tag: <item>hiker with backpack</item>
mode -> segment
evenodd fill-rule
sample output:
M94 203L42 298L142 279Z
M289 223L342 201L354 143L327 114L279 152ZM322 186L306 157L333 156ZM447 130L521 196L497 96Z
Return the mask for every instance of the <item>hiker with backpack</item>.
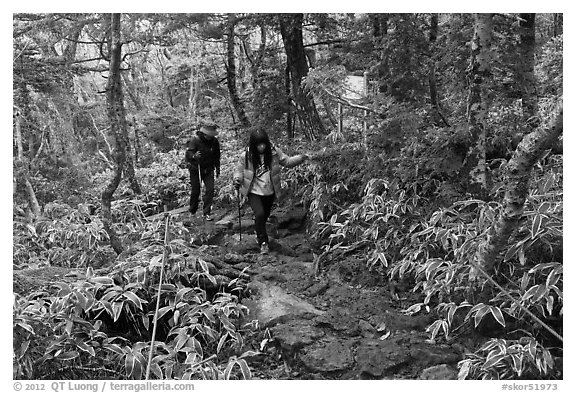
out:
M234 175L233 183L236 189L247 198L255 216L255 228L258 245L262 254L267 254L269 250L269 240L266 230L266 223L271 213L273 203L281 194L280 166L291 167L299 165L308 159L308 155L302 154L291 157L285 154L277 147L272 145L268 136L264 130L259 129L251 132L248 145L240 157Z
M199 202L201 184L200 181L204 183L205 189L203 197L203 218L208 221L212 221L211 211L214 195L214 179L220 175L220 145L217 136L217 126L212 123L206 123L201 125L200 129L187 143L187 147L185 155L185 161L190 173L190 179L191 189L189 210L192 215L195 215L198 208Z

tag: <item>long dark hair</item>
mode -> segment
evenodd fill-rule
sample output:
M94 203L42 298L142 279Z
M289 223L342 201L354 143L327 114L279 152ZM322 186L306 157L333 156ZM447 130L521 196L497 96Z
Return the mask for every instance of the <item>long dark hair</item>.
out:
M268 135L265 131L260 129L256 129L251 132L249 140L248 151L249 155L245 158L251 160L254 169L258 168L261 162L257 148L258 144L263 143L267 145L263 154L264 156L264 164L269 168L271 168L272 158L272 145L269 139Z

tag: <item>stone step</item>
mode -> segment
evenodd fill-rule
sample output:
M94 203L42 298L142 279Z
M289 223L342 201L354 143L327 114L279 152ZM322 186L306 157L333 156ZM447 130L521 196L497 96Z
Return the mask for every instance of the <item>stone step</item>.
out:
M258 281L253 281L248 286L252 296L248 299L244 299L242 303L250 309L248 319L251 320L257 319L261 327L269 327L297 318L312 318L325 313L306 301L292 294L287 293L285 290L278 286Z

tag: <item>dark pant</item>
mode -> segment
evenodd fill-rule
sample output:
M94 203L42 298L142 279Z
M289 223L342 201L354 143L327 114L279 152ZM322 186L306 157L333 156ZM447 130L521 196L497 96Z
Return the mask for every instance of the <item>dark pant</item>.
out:
M260 245L265 242L268 243L269 241L268 236L266 230L266 223L271 213L272 208L275 198L274 194L267 196L263 196L250 193L247 196L251 207L255 215L255 228L258 244Z
M200 185L200 180L205 184L205 191L203 197L203 214L205 215L210 214L214 195L214 168L200 168L200 172L197 166L193 166L190 170L191 193L190 198L190 210L193 214L197 212L199 202L201 183Z

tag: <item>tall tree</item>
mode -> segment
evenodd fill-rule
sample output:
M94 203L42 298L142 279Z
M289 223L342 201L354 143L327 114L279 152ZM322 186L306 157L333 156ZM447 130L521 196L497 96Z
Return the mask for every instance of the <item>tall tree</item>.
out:
M308 74L308 65L303 42L303 14L298 13L294 14L279 14L278 16L282 38L287 58L287 69L290 79L290 96L295 107L296 115L301 125L306 136L312 140L325 133L325 129L319 115L311 93L305 89L302 83L303 78Z
M115 160L115 166L112 178L101 194L103 225L109 236L111 245L118 255L124 250L119 238L112 226L111 203L113 195L121 180L123 172L131 170L133 174L127 173L135 192L140 193L140 188L134 175L134 167L127 163L128 159L127 154L129 147L128 131L121 76L122 49L120 15L117 13L104 16L110 18L110 32L108 40L109 71L106 89L107 107L107 113L110 123L110 127L116 142L114 154Z
M493 14L475 14L474 35L471 44L471 56L467 71L467 76L469 91L467 106L467 117L470 139L470 144L463 169L464 173L469 177L471 191L482 197L486 197L488 184L486 161L486 150L488 113L490 109L488 84L491 78L491 64L493 60L492 44L493 26Z
M228 18L226 28L227 62L227 85L231 101L239 120L242 126L246 128L250 126L250 123L245 112L244 106L239 96L236 84L236 67L235 44L235 28L237 21L235 14L228 14Z
M537 127L538 113L538 106L536 80L534 72L535 62L535 20L536 14L531 13L520 14L520 22L519 26L520 30L520 38L519 42L520 56L519 55L520 62L519 67L520 71L520 84L524 125L526 128L526 133L528 133Z

